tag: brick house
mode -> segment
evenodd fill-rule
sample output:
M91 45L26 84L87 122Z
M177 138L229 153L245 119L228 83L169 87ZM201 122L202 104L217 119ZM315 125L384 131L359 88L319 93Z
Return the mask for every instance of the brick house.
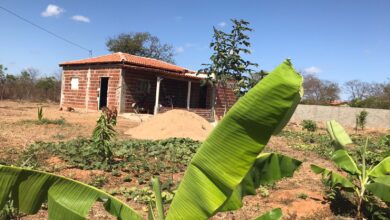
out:
M198 74L185 68L154 59L136 56L120 52L107 55L74 61L65 62L60 64L63 70L62 74L61 101L60 105L64 108L71 107L79 110L90 111L97 111L104 107L116 107L120 113L128 112L157 113L172 109L186 109L196 113L210 120L212 117L211 109L212 105L212 88L210 85L202 86L201 83L205 76L204 74ZM231 86L216 88L216 97L215 108L217 116L223 116L226 107L228 109L235 103L236 99Z

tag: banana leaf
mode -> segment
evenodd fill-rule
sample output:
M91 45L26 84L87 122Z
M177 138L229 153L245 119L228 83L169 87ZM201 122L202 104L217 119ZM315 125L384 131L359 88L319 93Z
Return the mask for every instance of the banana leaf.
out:
M48 211L49 219L64 220L68 219L79 220L87 219L86 218L91 207L96 201L100 201L104 202L104 206L107 211L119 219L142 219L141 216L124 203L112 196L96 188L74 180L48 173L27 169L5 166L0 165L0 210L2 209L9 198L11 198L18 209L27 214L35 214L40 208L43 202L48 201Z
M287 123L302 95L302 78L293 68L290 62L286 60L267 76L244 96L240 98L215 128L202 145L190 163L171 205L167 215L167 219L206 219L214 215L225 204L253 166L259 154L270 139L271 135L278 132Z
M372 193L376 196L380 198L384 201L386 202L390 202L390 186L389 181L390 183L390 177L388 176L383 176L385 177L380 177L375 179L374 182L366 185L366 189Z
M256 195L256 189L260 187L260 185L271 184L285 177L291 177L296 170L298 169L302 162L298 160L282 155L274 153L261 153L257 158L254 165L247 175L233 193L232 195L222 208L218 211L226 211L240 209L243 205L242 198L247 195Z
M318 174L322 174L322 176L328 183L331 187L340 186L341 186L347 189L352 189L354 188L354 184L346 178L339 174L333 171L312 164L311 166L311 170L315 173Z
M390 175L390 156L384 159L378 164L369 171L368 170L368 175L371 177L381 177L385 175Z
M349 144L351 144L353 143L350 137L346 132L342 126L337 122L334 120L332 120L327 122L327 130L331 138L335 145L334 145L336 150L343 149Z
M342 149L341 149L334 152L331 159L333 160L338 167L349 173L353 175L360 174L361 174L361 172L358 168L355 162L351 156L350 156L346 150Z
M282 218L282 210L279 208L275 208L277 209L274 209L270 211L255 219L256 220L278 220Z

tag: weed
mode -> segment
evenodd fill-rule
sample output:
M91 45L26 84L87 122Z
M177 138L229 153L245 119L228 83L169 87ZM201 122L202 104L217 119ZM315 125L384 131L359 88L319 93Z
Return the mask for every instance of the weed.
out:
M124 182L131 182L132 180L131 175L126 175L123 179Z
M113 170L111 173L111 175L117 177L121 176L121 174L119 170Z
M300 199L306 200L308 197L308 195L304 193L300 193L296 196Z
M37 113L38 121L41 121L43 118L43 107L42 106L38 106L37 109Z
M106 176L102 175L98 175L100 176L93 176L88 184L89 184L98 188L100 188L104 186L107 182L108 181Z
M310 132L315 132L317 129L317 125L315 121L311 120L303 120L301 123L301 125L304 131L305 130L306 130Z
M61 140L65 139L65 135L63 135L59 133L58 134L52 135L52 138L56 139Z

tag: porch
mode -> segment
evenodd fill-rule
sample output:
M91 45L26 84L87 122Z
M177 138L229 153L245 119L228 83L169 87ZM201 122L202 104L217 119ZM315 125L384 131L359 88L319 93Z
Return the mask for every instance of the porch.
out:
M156 114L173 109L184 109L195 113L209 120L212 118L211 109L211 100L212 90L209 85L202 85L201 82L202 78L193 73L191 74L172 75L160 73L144 71L140 72L140 70L135 71L133 68L123 69L122 77L121 102L119 106L120 112L132 112L144 114Z

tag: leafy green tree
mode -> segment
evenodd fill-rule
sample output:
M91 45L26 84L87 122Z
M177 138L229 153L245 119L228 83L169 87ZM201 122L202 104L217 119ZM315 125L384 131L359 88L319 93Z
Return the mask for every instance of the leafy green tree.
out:
M107 40L106 45L109 51L114 52L122 52L140 56L153 58L165 61L170 63L174 63L174 58L173 60L174 55L173 46L166 44L161 43L158 37L154 36L147 32L137 32L135 33L122 33L115 37L112 37Z
M231 32L227 33L214 27L213 28L214 33L212 42L210 43L210 47L214 51L210 58L211 64L201 64L206 67L199 70L198 73L206 73L207 75L205 82L211 85L213 89L212 102L213 113L214 111L214 105L216 97L215 92L215 87L227 87L228 83L233 83L235 92L237 96L241 96L246 92L245 88L248 87L245 84L247 77L254 71L250 68L258 65L243 58L242 55L252 53L249 49L251 45L247 33L253 31L249 26L249 21L232 19L233 26ZM225 97L225 110L227 109L226 102L228 97Z

